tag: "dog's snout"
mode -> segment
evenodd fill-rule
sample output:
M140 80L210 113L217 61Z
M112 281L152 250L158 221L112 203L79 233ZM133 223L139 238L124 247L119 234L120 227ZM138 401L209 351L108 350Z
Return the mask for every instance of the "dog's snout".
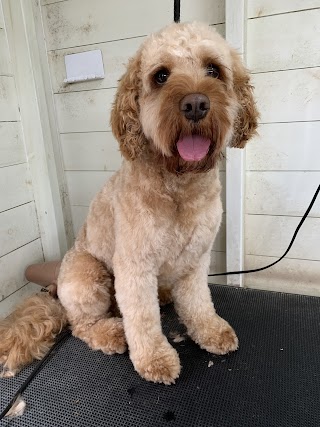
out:
M210 103L209 99L206 95L199 93L193 93L185 96L180 102L180 110L188 120L196 122L204 118L208 112L210 108Z

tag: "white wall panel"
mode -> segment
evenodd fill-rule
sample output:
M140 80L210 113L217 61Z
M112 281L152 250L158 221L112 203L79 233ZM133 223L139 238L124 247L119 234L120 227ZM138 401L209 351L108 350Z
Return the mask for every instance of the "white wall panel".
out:
M298 171L290 172L252 172L248 171L246 179L246 213L253 214L278 215L302 216L306 210L310 202L315 191L320 183L320 171L316 172L302 172ZM319 197L310 213L310 217L320 217L320 200Z
M55 95L55 99L58 122L59 129L61 133L75 132L110 131L110 118L111 104L114 98L115 93L115 89L102 89L100 90L87 91L59 94Z
M72 215L73 227L75 237L76 237L87 216L89 208L88 206L71 206Z
M4 19L1 4L0 6L0 29L3 29L4 27Z
M246 150L246 160L247 170L280 170L284 171L288 170L313 171L319 170L320 148L319 138L320 132L320 121L318 122L306 122L276 123L264 124L260 125L258 131L260 135L248 144Z
M1 279L0 296L0 302L5 298L19 289L27 283L24 273L27 266L36 263L43 262L43 256L40 238L30 243L17 249L10 253L0 258L0 275ZM0 312L1 310L1 304L0 306Z
M278 122L305 121L320 120L320 67L314 68L266 73L253 75L252 81L255 88L255 93L261 115L260 123Z
M43 6L44 20L44 24L48 48L50 50L97 43L145 35L170 23L173 21L173 4L172 0L153 1L145 0L137 0L133 1L123 0L105 3L100 0L67 0L69 1L60 2Z
M253 255L260 255L280 257L288 247L295 230L300 221L300 217L279 216L259 215L246 215L246 221L245 225L247 230L245 245L246 254ZM310 260L316 260L320 261L320 246L319 242L320 236L320 218L307 218L299 232L294 244L286 258L296 258Z
M320 182L320 146L318 142L320 130L320 43L320 0L313 0L248 0L247 8L249 19L247 23L247 65L253 72L253 81L262 123L259 128L259 136L249 143L246 152L246 210L245 235L246 269L257 268L272 263L284 253ZM245 285L251 287L279 291L316 295L320 295L320 251L319 246L320 224L320 201L318 199L298 235L287 257L274 267L266 271L245 275Z
M226 271L226 253L224 252L212 251L211 254L211 260L209 272L211 274L221 273ZM226 284L227 282L226 276L220 276L216 277L208 277L208 281L209 283L220 284Z
M181 22L188 21L200 21L205 22L211 24L217 24L225 22L225 0L186 0L181 0Z
M249 287L274 291L320 296L320 288L319 284L320 270L320 262L314 261L291 259L284 259L273 267L262 272L247 274L246 277L246 286ZM246 257L245 268L248 269L258 268L270 264L278 259L275 257L270 257L249 255Z
M38 224L38 219L35 207L33 190L30 170L26 153L25 141L26 129L22 129L19 106L24 112L23 103L18 102L25 99L27 106L27 112L34 111L28 87L30 87L30 81L27 70L29 65L28 49L21 44L16 42L19 37L25 42L26 39L23 26L19 20L21 13L20 5L24 6L32 2L0 2L0 29L0 53L0 302L0 316L5 315L12 311L14 305L34 291L34 285L28 284L24 276L24 271L28 264L43 261L43 253ZM19 73L20 69L24 78L22 87L19 86ZM35 127L36 123L29 119L30 126ZM34 152L29 152L29 159L34 157ZM22 62L25 54L28 58L26 62ZM33 67L32 74L39 76ZM5 12L2 16L2 4ZM31 22L25 16L26 22ZM21 69L17 66L22 63Z
M69 197L71 205L89 206L91 201L94 197L102 188L106 182L113 174L113 172L95 171L67 171L66 176L69 193Z
M320 0L247 0L247 16L250 18L259 17L263 16L296 11L310 9L320 7Z
M260 72L309 67L316 67L320 65L320 9L294 13L271 16L259 19L248 20L247 27L247 53L246 58L248 68L253 72ZM277 35L275 43L275 33Z
M6 298L2 301L0 303L0 317L5 317L11 313L17 304L24 300L30 296L40 291L40 287L37 285L32 283L28 283L20 289Z
M0 122L0 167L11 165L18 163L26 162L26 157L22 134L21 124L18 122Z
M111 132L90 132L86 133L77 133L61 134L61 143L65 170L102 170L114 171L119 169L122 160L118 143Z
M8 75L12 74L12 69L11 58L10 58L5 29L0 29L0 75Z
M226 25L224 24L216 24L211 27L215 28L218 33L224 38L225 38L226 32Z
M0 213L0 239L1 243L0 250L0 257L38 238L39 236L39 231L37 219L34 202L29 203L4 212Z
M5 76L0 76L0 122L7 121L15 121L19 120L18 102L16 92L15 85L13 77Z
M67 1L65 0L41 0L41 5L44 5L56 3L63 1Z
M222 216L222 220L221 225L215 240L213 246L212 250L215 251L222 252L226 252L226 223L225 212Z
M31 201L33 200L32 183L30 174L28 164L24 163L24 164L0 168L1 197L0 198L0 212Z
M48 52L49 63L52 79L52 84L54 93L69 92L75 91L96 89L116 87L119 79L124 72L128 59L134 55L143 41L145 37L139 37L135 38L79 47L52 51ZM97 49L101 50L103 59L105 74L105 78L100 80L82 82L70 84L66 84L63 82L66 77L65 63L64 59L65 55L73 54Z

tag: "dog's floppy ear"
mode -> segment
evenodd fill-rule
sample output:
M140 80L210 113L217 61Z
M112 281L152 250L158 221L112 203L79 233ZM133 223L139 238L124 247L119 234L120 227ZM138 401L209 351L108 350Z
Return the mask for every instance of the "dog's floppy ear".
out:
M235 120L233 136L230 143L230 147L244 148L248 140L252 138L256 133L259 115L253 95L253 87L250 83L250 77L248 72L242 63L240 56L234 51L232 55L233 59L233 69L234 89L239 105L238 114Z
M141 124L139 118L139 94L141 89L140 68L140 52L138 52L135 57L129 60L126 72L120 80L111 114L111 124L112 130L119 143L122 155L128 160L134 160L142 151L146 140L142 130Z

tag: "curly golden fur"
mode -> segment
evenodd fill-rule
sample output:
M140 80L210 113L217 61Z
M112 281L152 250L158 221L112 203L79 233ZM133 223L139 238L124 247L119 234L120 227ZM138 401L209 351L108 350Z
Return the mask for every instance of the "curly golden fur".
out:
M238 55L214 29L199 23L173 24L146 39L134 58L130 60L126 72L120 81L111 116L112 130L119 143L124 159L121 169L109 180L90 205L89 213L73 247L63 259L58 281L58 295L74 334L96 350L101 350L107 354L124 352L128 343L131 361L138 373L147 380L169 384L177 379L181 370L178 354L163 334L160 320L159 299L165 302L173 301L180 318L185 323L189 336L202 348L217 355L238 349L238 340L231 326L215 312L207 283L211 248L221 222L222 209L220 197L219 160L225 146L243 147L256 131L258 115L252 93L249 76ZM26 308L1 324L2 335L7 337L0 347L0 354L4 354L6 368L13 371L34 357L40 357L52 343L53 337L62 327L62 311L59 304L48 299L48 311L51 303L57 309L47 313L34 310L28 319ZM182 101L189 94L202 97L208 103L189 104L182 108ZM189 118L187 112L194 108L201 108L201 118ZM189 159L183 150L203 153ZM13 355L10 363L11 353L21 353L18 361ZM38 330L42 325L48 325L48 330Z
M3 366L2 377L12 377L24 365L30 363L35 359L42 359L53 344L56 336L63 328L67 323L66 313L59 301L54 299L50 294L42 293L31 297L16 307L15 311L6 318L0 322L0 362Z

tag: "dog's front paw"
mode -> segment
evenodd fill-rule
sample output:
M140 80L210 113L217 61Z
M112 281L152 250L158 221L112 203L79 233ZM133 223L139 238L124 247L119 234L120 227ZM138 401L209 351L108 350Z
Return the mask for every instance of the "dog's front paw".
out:
M157 383L163 383L167 385L174 383L179 376L181 368L179 357L176 351L168 342L165 342L145 354L130 355L136 370L144 379Z
M106 354L111 355L116 353L121 354L126 351L127 347L123 325L122 319L113 317L115 318L102 319L92 326L90 333L90 339L86 341L92 349L97 350L101 350Z
M195 341L204 349L211 353L222 355L234 351L238 349L238 339L232 327L223 319L218 316L216 316L213 320L206 325L206 326L196 338L195 336Z

